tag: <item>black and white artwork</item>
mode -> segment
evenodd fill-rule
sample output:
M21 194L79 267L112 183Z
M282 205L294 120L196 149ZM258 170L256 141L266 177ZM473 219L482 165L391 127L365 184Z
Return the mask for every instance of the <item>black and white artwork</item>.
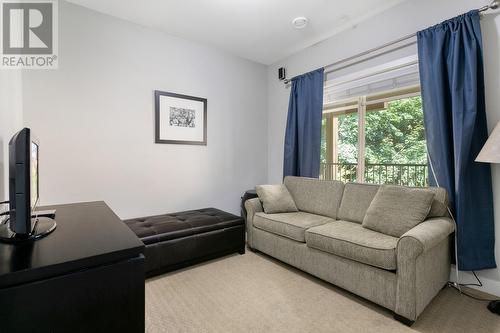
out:
M178 94L169 92L155 91L155 143L180 144L207 145L207 100L203 98Z
M194 128L195 126L196 111L192 109L187 109L174 107L170 107L170 125L172 126L189 127Z

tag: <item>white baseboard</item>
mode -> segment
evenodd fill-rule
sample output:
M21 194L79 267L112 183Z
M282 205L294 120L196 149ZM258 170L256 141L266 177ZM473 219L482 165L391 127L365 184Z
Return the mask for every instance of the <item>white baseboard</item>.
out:
M481 273L475 272L481 281L484 287L469 286L469 287L492 295L500 297L500 281L491 279L481 276ZM465 284L466 283L477 283L477 281L472 273L470 272L459 271L459 283ZM456 274L455 267L456 266L452 265L452 269L450 273L450 281L456 282Z

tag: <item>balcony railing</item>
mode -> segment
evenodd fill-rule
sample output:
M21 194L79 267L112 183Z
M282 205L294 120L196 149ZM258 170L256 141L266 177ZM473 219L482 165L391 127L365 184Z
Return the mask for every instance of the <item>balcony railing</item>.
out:
M428 186L428 172L426 164L365 164L364 182L379 184L389 184L420 187ZM322 163L320 166L320 179L333 180L340 180L346 182L353 182L357 181L357 163Z

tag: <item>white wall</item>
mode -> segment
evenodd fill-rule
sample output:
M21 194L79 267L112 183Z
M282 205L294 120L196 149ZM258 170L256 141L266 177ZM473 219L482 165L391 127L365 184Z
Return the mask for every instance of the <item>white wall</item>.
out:
M22 78L21 71L15 70L0 70L0 201L8 200L8 144L10 139L13 134L21 129L23 125L22 118Z
M127 218L213 206L235 213L239 212L240 197L244 191L267 180L267 135L266 116L267 86L266 67L209 47L174 37L65 2L60 2L59 11L59 70L27 70L23 75L24 111L25 125L31 127L41 142L40 157L41 204L51 204L95 200L105 200L120 217ZM153 93L154 89L208 98L208 146L154 144L154 106Z
M269 138L268 151L268 182L273 183L281 182L282 177L283 143L289 92L277 78L277 71L279 67L286 67L290 77L318 68L325 66L336 61L399 38L475 8L485 5L489 1L481 0L421 0L419 1L406 1L399 5L325 41L308 48L288 58L269 66L268 71L268 134ZM487 113L490 130L500 119L500 101L497 96L500 88L500 45L499 41L500 19L500 14L487 14L482 20L482 25L484 49ZM496 258L500 265L500 165L492 165L496 223ZM480 276L485 284L484 290L500 296L500 269L480 271ZM462 279L469 281L471 276L463 273Z

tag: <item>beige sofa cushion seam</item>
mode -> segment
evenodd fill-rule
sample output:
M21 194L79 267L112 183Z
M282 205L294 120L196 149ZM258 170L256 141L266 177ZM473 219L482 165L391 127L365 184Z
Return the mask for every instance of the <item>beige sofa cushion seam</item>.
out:
M258 215L259 217L270 220L274 222L276 222L286 224L295 228L302 229L300 230L304 229L304 231L307 231L308 229L301 228L301 227L284 221L276 219L273 219L266 216L267 217L261 216L263 215ZM315 214L307 213L313 215L317 215L323 217L333 220L333 219L327 216L319 215L320 214ZM273 215L271 214L266 214L269 215ZM328 222L327 222L325 223L330 223ZM310 228L312 228L311 226Z
M389 251L397 249L395 248L377 248L364 245L350 241L333 237L318 233L309 231L307 229L307 233L318 235L322 236L327 238L336 240L351 244L360 246L365 248L383 251Z
M260 226L254 225L254 227L260 230L264 231L268 233L273 234L289 239L302 243L306 243L302 241L292 237L289 235L285 235L285 234L272 230L274 231L270 231L259 227ZM293 226L297 228L299 227Z
M281 223L285 224L295 229L298 229L299 231L303 230L301 227L285 222L261 216L262 215L256 215L258 216L265 219L268 219L274 222ZM257 228L264 231L277 234L286 238L289 238L299 242L303 242L302 241L295 238L290 237L290 235L285 235L285 234L274 231L271 232L256 225L253 225Z
M285 224L297 229L304 230L301 227L287 222L279 220L266 217L261 216L263 215L258 215L259 217L270 220L274 222L281 223ZM304 229L305 232L308 229Z
M391 272L397 272L397 268L394 269L390 268L386 268L375 265L374 264L364 260L358 259L353 259L353 258L342 255L341 254L328 252L324 250L314 246L309 246L308 244L307 246L313 249L327 253L329 255L331 255L339 257L344 258L351 261L361 263L368 266L378 269Z

